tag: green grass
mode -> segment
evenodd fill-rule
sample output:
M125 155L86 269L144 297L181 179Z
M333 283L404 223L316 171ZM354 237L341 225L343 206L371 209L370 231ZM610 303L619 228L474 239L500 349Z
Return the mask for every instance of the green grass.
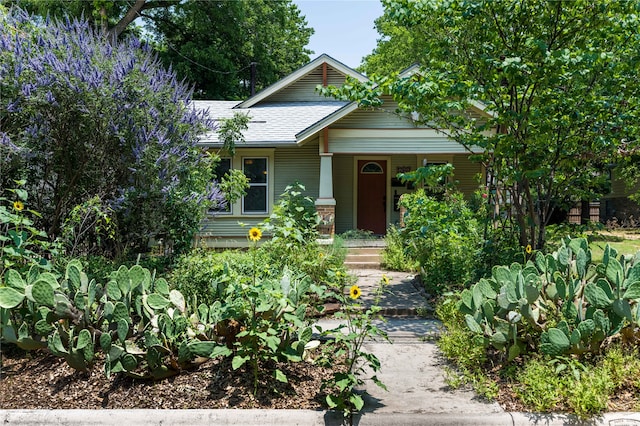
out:
M617 250L619 254L624 254L633 255L639 251L640 251L640 239L630 240L632 239L626 239L619 242L595 241L591 242L590 247L592 251L592 258L594 263L598 263L602 261L603 253L605 247L608 244L613 248Z

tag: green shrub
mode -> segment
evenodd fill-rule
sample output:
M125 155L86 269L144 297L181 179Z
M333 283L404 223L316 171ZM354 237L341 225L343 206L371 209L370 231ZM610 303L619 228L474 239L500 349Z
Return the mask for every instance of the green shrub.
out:
M613 382L608 374L605 368L595 367L580 375L580 380L572 381L567 388L567 402L570 408L581 418L586 418L606 410L609 398L615 387Z
M451 360L455 361L456 365L469 371L474 371L480 368L488 358L482 341L475 338L474 334L470 332L464 324L464 319L458 309L457 305L459 297L455 295L447 297L440 301L436 307L436 315L442 322L444 328L443 332L438 340L437 345L445 357Z
M427 195L421 188L414 193L403 196L400 202L406 208L405 225L400 232L401 238L405 247L405 255L410 259L415 259L419 262L422 276L426 289L437 295L449 290L462 288L474 278L478 263L478 251L481 245L481 239L479 223L473 212L467 205L460 193L445 193L441 200Z
M318 232L317 227L320 223L321 219L316 211L315 204L312 198L307 196L302 196L306 188L301 183L297 182L286 187L284 193L280 195L278 203L274 206L274 210L270 217L263 222L262 226L265 231L271 232L272 236L272 241L278 241L283 245L292 248L302 244L314 242L318 237Z
M379 238L374 235L372 231L368 230L355 229L351 229L344 232L339 236L345 240L376 240Z
M43 269L49 270L53 268L52 259L59 254L60 245L48 241L47 234L34 226L34 220L41 216L38 212L29 208L28 192L24 188L26 181L15 181L16 188L5 190L12 195L10 199L0 195L0 277L4 276L4 271L9 268L13 268L25 272L33 265L38 265ZM3 190L0 186L0 194Z
M401 230L392 225L387 230L385 238L385 247L382 253L382 265L385 269L399 271L416 272L419 267L418 262L414 259L410 259L405 251L405 247L404 242L401 236Z
M240 250L228 250L220 252L202 249L196 249L178 258L170 275L169 280L173 287L179 290L190 300L196 300L200 303L210 304L221 298L228 283L234 281L248 281L255 271L252 258L248 252ZM266 264L256 266L261 275L272 276L273 273Z
M554 411L559 403L563 402L563 397L567 387L566 382L559 376L551 365L541 360L533 359L526 363L523 369L518 372L517 377L518 384L515 388L515 393L522 402L528 407L537 412L541 412Z

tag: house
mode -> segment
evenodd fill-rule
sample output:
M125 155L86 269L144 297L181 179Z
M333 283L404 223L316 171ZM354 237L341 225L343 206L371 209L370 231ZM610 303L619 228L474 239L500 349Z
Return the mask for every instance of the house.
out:
M478 186L477 176L483 172L480 165L469 160L469 154L462 146L435 130L415 125L411 118L394 114L395 105L391 98L385 99L382 109L360 109L356 103L327 98L319 94L316 89L320 85L342 86L347 76L364 82L366 77L327 55L323 55L245 101L194 101L196 108L207 109L213 118L231 117L235 112L250 114L250 122L244 135L246 142L237 146L235 157L223 158L222 167L242 169L251 180L248 194L224 212L219 213L204 222L200 236L209 246L220 247L238 246L246 243L247 228L240 225L255 226L270 215L274 204L287 185L297 181L306 186L306 195L313 198L320 216L333 224L330 233L340 233L354 229L369 230L376 234L384 234L389 225L398 223L400 218L396 203L400 195L411 190L394 178L398 172L413 170L424 164L452 163L455 168L455 178L462 193L471 194ZM213 149L222 147L215 133L211 133L201 140L202 145ZM479 105L467 112L479 118L487 115Z

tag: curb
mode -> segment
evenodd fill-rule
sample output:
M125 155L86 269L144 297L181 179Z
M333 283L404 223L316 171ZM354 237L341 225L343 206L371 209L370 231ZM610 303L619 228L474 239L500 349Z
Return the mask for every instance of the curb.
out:
M173 410L151 410L147 409L115 410L0 410L0 422L5 425L109 425L117 424L136 425L243 425L247 426L316 425L340 425L347 424L341 413L322 411L300 410L217 409ZM537 425L557 426L564 425L623 426L640 426L640 413L608 413L594 419L582 420L572 415L507 412L497 413L382 413L365 413L353 417L353 425L387 426L398 425L441 425L514 426Z

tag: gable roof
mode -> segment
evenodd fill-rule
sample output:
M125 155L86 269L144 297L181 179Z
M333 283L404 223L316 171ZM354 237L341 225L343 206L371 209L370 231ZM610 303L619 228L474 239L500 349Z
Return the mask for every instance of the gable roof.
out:
M233 108L249 108L266 99L271 95L290 85L314 70L323 63L325 63L346 76L351 77L363 82L369 80L365 76L352 69L326 54L323 54L312 61L270 86L264 89L252 97L238 104Z
M244 101L190 101L195 109L208 111L208 115L214 119L230 118L236 113L248 114L250 118L247 130L243 132L244 140L252 147L271 147L279 145L291 145L302 144L322 129L333 124L359 109L357 101L343 101L317 96L300 100L285 100L290 97L281 95L307 78L306 84L318 77L318 69L324 62L334 71L345 76L352 77L362 82L369 81L366 77L326 54L323 54L291 74ZM210 132L200 139L199 143L206 146L220 144L217 132ZM486 106L480 102L471 101L471 107L477 115L496 116L491 112L486 110ZM415 64L400 72L400 77L408 77L419 71L419 65Z
M238 101L192 101L193 106L199 110L208 110L209 115L217 119L232 117L237 112L249 114L250 118L247 131L242 132L246 142L251 144L251 147L262 147L280 145L295 144L299 142L297 135L305 129L310 127L319 121L344 107L347 102L342 101L296 102L265 103L251 108L239 108ZM217 132L209 132L200 139L199 143L205 145L216 145L220 143Z

